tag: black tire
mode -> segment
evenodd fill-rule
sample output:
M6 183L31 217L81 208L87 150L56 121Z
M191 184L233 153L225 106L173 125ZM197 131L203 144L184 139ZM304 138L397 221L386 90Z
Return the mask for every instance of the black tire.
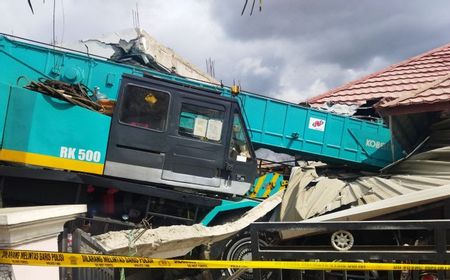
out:
M252 260L251 251L251 240L250 235L248 231L244 231L227 240L213 244L210 249L211 253L211 259L230 260ZM211 273L214 279L228 278L229 276L234 275L237 271L237 269L218 269L216 270L211 270ZM243 272L236 280L253 280L253 274L251 269L250 269ZM274 272L272 271L263 271L263 279L268 280L273 278ZM268 245L269 242L259 238L260 245L264 246Z
M212 244L208 250L208 259L213 260L243 260L247 259L251 260L251 242L250 233L247 227L232 237ZM212 222L211 226L224 224L238 219L245 212L244 209L239 209L223 213ZM211 269L209 272L213 280L222 279L226 279L237 271L230 269ZM273 237L260 236L260 245L266 245L272 243L275 238ZM237 278L235 280L249 280L253 279L253 276L251 272L246 272ZM265 271L267 272L263 272L263 280L271 280L276 273ZM267 220L271 214L269 213L264 217L259 220Z

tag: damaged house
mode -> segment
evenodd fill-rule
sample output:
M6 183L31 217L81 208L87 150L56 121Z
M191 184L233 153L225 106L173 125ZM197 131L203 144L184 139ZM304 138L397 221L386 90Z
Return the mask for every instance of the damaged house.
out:
M427 205L432 208L438 206L435 202L444 200L450 197L450 44L449 44L397 64L308 100L311 107L324 108L343 107L352 108L355 117L378 119L382 118L389 126L396 140L402 145L405 155L403 159L383 169L380 173L368 174L341 172L329 172L321 166L293 170L290 182L282 204L281 220L288 221L310 220L310 221L333 220L362 220L385 217L406 209L418 209L417 206ZM419 216L423 218L443 218L433 216L429 217Z

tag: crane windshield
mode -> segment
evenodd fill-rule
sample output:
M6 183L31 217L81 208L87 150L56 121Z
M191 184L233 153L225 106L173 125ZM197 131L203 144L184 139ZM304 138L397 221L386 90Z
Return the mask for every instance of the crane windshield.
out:
M233 120L231 140L230 146L229 157L236 161L246 162L252 158L250 150L249 142L246 135L244 128L244 123L243 123L239 113L235 112L233 116Z

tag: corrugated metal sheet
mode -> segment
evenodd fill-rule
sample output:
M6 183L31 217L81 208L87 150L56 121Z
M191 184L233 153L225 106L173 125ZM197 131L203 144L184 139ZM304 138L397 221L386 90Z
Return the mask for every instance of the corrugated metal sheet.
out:
M450 186L450 118L434 125L428 141L422 146L418 152L407 159L390 168L387 173L375 176L363 176L352 179L332 179L318 175L314 167L303 169L299 168L294 169L281 206L281 221L296 221L305 220L344 208L360 206L394 198L405 196L422 191L431 190L446 185Z
M376 99L388 98L392 99L399 98L418 90L424 86L450 74L450 44L446 45L387 68L378 72L357 80L308 100L312 106L317 107L326 102L364 105L367 100ZM443 83L440 87L426 92L411 103L428 102L436 99L450 101L448 94L450 87L449 83ZM443 89L446 93L442 93Z
M402 163L397 172L403 172L405 174L376 176L369 176L361 177L351 182L343 180L326 178L317 176L315 169L311 169L303 170L299 168L294 170L284 198L281 207L281 221L299 221L322 215L346 206L351 207L368 204L383 200L450 184L450 162L438 160L412 159ZM449 157L450 155L450 146L439 151Z

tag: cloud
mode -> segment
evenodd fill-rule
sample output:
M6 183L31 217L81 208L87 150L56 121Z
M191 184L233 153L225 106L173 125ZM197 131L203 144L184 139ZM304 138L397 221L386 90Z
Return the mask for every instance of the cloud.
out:
M243 44L259 40L261 49L267 50L262 56L274 54L273 43L266 44L275 40L282 42L282 51L278 51L279 60L275 62L280 77L272 95L289 96L293 99L300 99L319 94L326 90L337 86L443 44L450 42L447 31L450 27L450 18L444 14L450 7L450 2L443 0L430 3L418 0L405 1L378 1L362 0L300 1L296 0L284 1L265 1L262 13L257 12L252 16L241 16L227 6L241 6L243 1L232 0L228 1L217 1L212 9L229 40L238 41Z
M243 74L252 74L256 76L260 76L262 78L271 74L272 70L267 66L263 66L262 63L262 58L261 58L246 57L242 59L237 63L236 67L240 69Z

